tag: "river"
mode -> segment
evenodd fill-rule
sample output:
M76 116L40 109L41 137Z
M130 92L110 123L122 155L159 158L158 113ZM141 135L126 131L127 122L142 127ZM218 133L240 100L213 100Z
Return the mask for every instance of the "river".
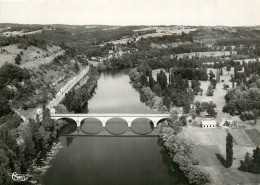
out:
M180 172L174 164L170 166L170 160L159 143L157 137L143 137L143 134L138 137L117 137L112 135L108 137L96 136L62 136L58 138L64 147L59 152L55 158L52 165L48 170L44 177L43 182L44 185L134 185L161 185L188 184L182 172ZM84 112L95 113L152 113L152 111L141 102L139 94L131 85L128 74L131 69L124 69L124 70L104 72L100 76L95 93L88 103L85 107ZM115 134L119 134L128 129L123 120L118 119L114 119L107 122L106 130ZM141 134L149 133L153 129L149 120L140 119L133 122L132 130ZM85 121L80 128L85 132L94 134L102 130L101 123L97 120L91 119Z

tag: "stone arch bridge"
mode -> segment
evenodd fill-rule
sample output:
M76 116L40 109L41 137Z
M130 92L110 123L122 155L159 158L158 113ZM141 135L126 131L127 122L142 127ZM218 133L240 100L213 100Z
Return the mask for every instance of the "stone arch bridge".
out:
M68 118L73 120L77 123L77 127L80 127L83 120L89 118L95 118L101 121L102 122L102 126L105 127L108 120L112 118L119 118L123 119L128 123L128 127L131 127L132 122L136 119L141 118L146 118L152 121L155 128L157 125L157 124L160 120L170 118L170 114L105 114L101 113L103 114L51 114L51 118L55 120L64 119Z

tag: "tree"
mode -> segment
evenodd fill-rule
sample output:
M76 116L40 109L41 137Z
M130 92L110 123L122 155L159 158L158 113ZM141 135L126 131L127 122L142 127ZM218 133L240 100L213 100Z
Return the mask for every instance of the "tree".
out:
M149 86L152 90L155 84L156 83L151 74L149 76Z
M186 102L185 103L183 107L183 112L186 114L188 114L190 110L190 103Z
M163 97L163 104L167 107L168 111L170 109L171 101L170 97L166 95L166 96Z
M228 76L231 69L231 66L229 65L227 65L226 69L228 72Z
M213 96L214 93L213 86L211 83L208 87L207 94L206 92L207 96Z
M219 75L222 76L223 74L223 70L221 66Z
M209 80L211 81L215 76L215 75L212 70L210 70L209 75Z
M216 74L216 79L219 84L220 81L220 71L221 70L217 69Z
M206 110L209 115L213 117L216 117L217 113L215 110L216 106L216 104L211 101L207 104Z
M200 87L201 83L199 81L197 76L196 75L195 80L192 80L191 88L192 88L195 96L196 94L197 96L198 92L201 92L202 89Z
M252 155L253 161L252 168L252 172L256 173L260 173L260 149L258 145L255 150L253 152L253 157Z
M15 63L18 65L20 65L22 58L21 60L21 55L19 54L18 53L15 59Z
M171 118L171 122L170 120L169 126L171 126L175 132L176 135L178 133L181 132L182 128L181 129L182 125L182 124L179 120L178 116L178 112L173 110L173 111L170 112Z
M195 119L197 115L195 110L193 109L191 109L189 113L189 114L192 118L194 120Z
M254 125L256 125L257 119L259 114L259 110L255 109L253 111L254 121Z
M157 96L161 96L162 94L162 89L160 85L159 84L155 84L153 87L153 91Z
M11 109L8 103L8 100L3 97L0 96L0 117L4 115L9 114L11 111Z
M223 89L227 90L229 87L229 85L227 84L223 84Z
M225 160L226 168L227 168L231 167L233 162L233 138L231 134L229 132L226 138L226 162Z
M232 73L231 75L231 79L230 80L232 83L232 88L234 88L234 84L236 80L234 76L233 75Z
M245 156L245 159L240 161L240 167L238 169L242 171L246 171L258 174L260 174L260 149L258 145L253 151L253 153L252 158L248 152L247 152Z
M216 88L217 80L213 79L212 79L210 83L213 87L215 89Z
M195 104L195 111L198 116L200 115L200 113L204 111L202 107L201 108L201 103L198 101L196 101Z
M244 162L243 160L240 160L240 167L238 169L242 171L251 171L252 161L252 157L249 156L251 155L247 152L245 156Z
M142 74L140 80L140 84L141 82L142 86L147 86L148 82L147 81L147 77L146 76Z

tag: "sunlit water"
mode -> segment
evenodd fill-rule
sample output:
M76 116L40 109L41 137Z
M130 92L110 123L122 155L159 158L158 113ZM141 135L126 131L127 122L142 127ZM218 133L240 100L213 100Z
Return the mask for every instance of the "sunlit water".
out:
M107 137L95 136L61 136L59 139L65 148L61 149L53 162L53 164L44 177L44 184L49 185L163 185L186 184L187 182L182 173L173 165L174 173L172 170L168 156L158 142L158 137L116 137L112 134L119 134L124 132L128 128L125 120L116 119L112 119L107 122L106 130L112 135ZM119 70L121 71L106 72L101 74L96 91L92 98L85 107L85 112L94 113L151 113L153 112L140 101L139 93L131 86L128 74L130 70ZM146 134L152 131L152 125L149 120L139 119L132 123L132 131L139 134ZM102 130L102 125L100 121L93 119L88 119L82 124L81 129L84 133L95 134Z

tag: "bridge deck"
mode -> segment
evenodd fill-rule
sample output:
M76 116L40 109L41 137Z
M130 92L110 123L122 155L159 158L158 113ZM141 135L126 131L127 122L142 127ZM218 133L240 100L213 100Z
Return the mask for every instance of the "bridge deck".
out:
M54 114L50 116L53 117L170 117L170 114L131 114L127 113L129 114L113 113L112 114L106 113L93 113L89 114L82 113L78 114Z

